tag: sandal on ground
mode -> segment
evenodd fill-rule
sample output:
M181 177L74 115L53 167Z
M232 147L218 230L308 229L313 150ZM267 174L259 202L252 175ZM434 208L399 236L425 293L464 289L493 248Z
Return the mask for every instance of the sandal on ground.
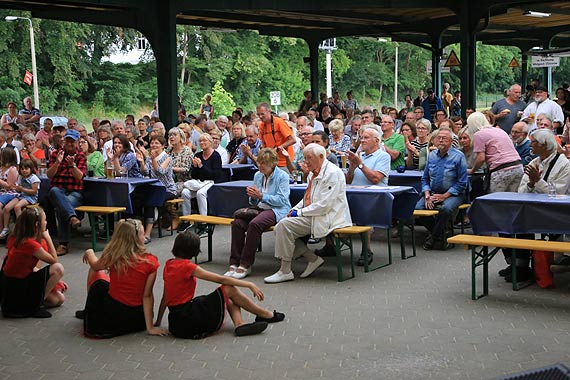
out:
M69 253L69 249L67 245L61 244L60 243L56 249L57 256L63 256Z
M268 323L266 322L254 322L242 325L235 328L235 335L238 336L256 335L262 332L268 327Z
M76 229L80 227L81 227L81 222L77 217L73 216L69 219L69 221L71 225L72 229Z
M150 237L146 236L144 238L144 243L145 245L150 243L151 241L152 243L152 239Z

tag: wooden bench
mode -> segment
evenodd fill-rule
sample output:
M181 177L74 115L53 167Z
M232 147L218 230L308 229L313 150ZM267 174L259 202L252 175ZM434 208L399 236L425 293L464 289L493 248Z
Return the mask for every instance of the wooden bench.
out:
M460 223L461 234L464 234L464 218L465 214L470 207L472 205L469 203L465 203L467 204L461 204L458 208L459 212L458 216L461 224Z
M463 234L459 234L447 239L449 243L465 245L469 249L471 249L472 263L471 267L472 271L472 299L476 300L484 296L488 295L488 264L501 248L509 248L513 249L513 254L512 261L516 262L516 250L537 250L553 252L570 252L570 242L546 241L540 240L520 239L500 237ZM476 268L483 265L483 293L477 296L476 281ZM520 289L516 276L516 269L514 265L512 268L512 278L513 290L518 290ZM490 251L489 247L494 247Z
M216 225L230 226L234 219L232 218L221 217L195 214L190 215L185 215L180 217L180 220L191 224L195 223L204 224L205 226L205 232L207 232L208 244L208 258L206 262L212 262L212 236Z
M92 246L94 251L97 251L97 222L95 216L100 215L104 215L103 222L105 227L106 233L106 240L109 241L110 229L110 216L116 213L126 211L125 207L94 206L93 206L80 206L76 208L75 207L75 211L87 213L89 218L89 222L91 227L92 241Z
M354 262L354 256L352 238L353 235L360 235L362 246L361 254L365 256L364 265L364 269L366 273L386 266L392 264L391 250L389 250L389 262L372 268L369 267L367 258L368 248L368 236L372 229L370 226L350 226L333 230L332 234L334 241L336 258L337 274L338 281L341 282L355 277ZM342 250L349 250L350 255L351 277L344 277L342 266Z

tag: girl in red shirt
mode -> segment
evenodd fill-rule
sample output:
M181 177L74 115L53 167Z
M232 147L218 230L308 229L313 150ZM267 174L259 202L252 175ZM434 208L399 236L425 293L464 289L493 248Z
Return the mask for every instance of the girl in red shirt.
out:
M45 213L39 208L25 208L16 221L12 235L8 239L7 248L8 252L3 264L1 280L2 284L2 312L5 317L27 317L48 318L52 315L44 308L60 306L65 300L63 293L67 285L54 289L63 275L64 271L62 264L58 263L57 253L46 226L46 220ZM50 264L41 269L40 261Z
M249 288L260 302L265 298L262 292L254 283L216 274L208 271L193 263L191 259L197 256L200 251L200 237L191 231L177 234L172 251L175 258L168 260L164 268L164 292L155 324L159 327L167 305L169 309L169 330L172 335L182 338L201 339L219 330L223 323L226 307L235 327L235 335L240 336L258 334L265 330L268 324L282 321L286 316L282 313L268 310L259 306L237 288L240 287ZM197 278L223 284L210 294L194 297ZM240 312L242 308L257 316L254 323L245 323Z
M109 243L108 243L99 260L92 249L87 249L82 260L90 266L88 277L88 293L84 313L78 312L76 316L84 318L84 330L86 337L109 338L116 336L146 330L151 335L168 335L167 330L154 327L152 323L154 302L153 293L153 288L159 263L155 255L145 252L144 239L144 229L140 221L132 219L120 220Z

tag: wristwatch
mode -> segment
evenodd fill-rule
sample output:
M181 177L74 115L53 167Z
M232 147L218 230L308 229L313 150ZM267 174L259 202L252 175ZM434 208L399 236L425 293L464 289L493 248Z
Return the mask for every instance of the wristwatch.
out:
M361 162L358 166L358 168L362 170L364 166L363 162L362 164Z

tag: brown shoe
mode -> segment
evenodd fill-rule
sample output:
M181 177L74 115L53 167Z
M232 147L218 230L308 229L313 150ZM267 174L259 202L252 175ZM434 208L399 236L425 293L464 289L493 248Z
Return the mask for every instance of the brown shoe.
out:
M63 244L59 244L57 248L56 249L57 256L62 256L66 255L69 251L68 246Z
M178 217L172 219L172 226L169 225L166 229L166 231L176 231L178 229L180 221Z

